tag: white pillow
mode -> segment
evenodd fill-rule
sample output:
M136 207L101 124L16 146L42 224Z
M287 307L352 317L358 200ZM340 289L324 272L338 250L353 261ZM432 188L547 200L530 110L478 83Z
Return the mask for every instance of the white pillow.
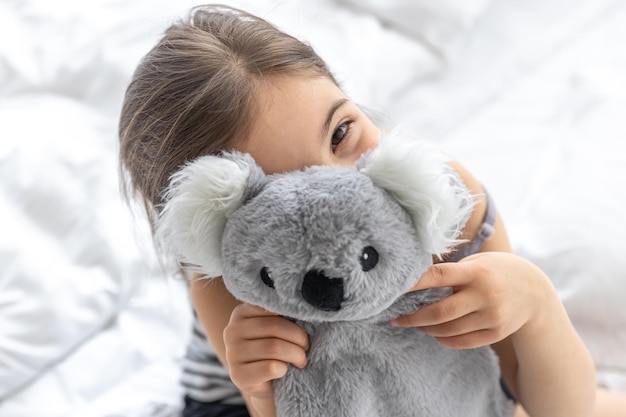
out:
M0 148L0 265L0 401L63 358L114 320L118 312L139 282L156 271L148 266L152 258L138 252L129 215L120 198L116 173L115 135L106 118L80 103L57 96L40 94L18 98L6 98L0 107L3 134Z
M385 24L424 43L444 58L449 59L453 58L466 41L476 22L488 8L491 0L349 0L336 0L337 2L345 4L376 16Z

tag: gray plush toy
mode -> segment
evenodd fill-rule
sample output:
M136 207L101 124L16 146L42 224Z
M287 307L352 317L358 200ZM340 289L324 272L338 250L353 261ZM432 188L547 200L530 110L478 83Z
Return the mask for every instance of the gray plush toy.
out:
M449 295L451 289L432 289L404 294L432 263L433 256L441 256L452 248L474 205L468 191L440 153L425 143L392 133L382 139L379 147L363 156L355 168L316 166L292 173L265 175L249 155L235 152L216 156L204 156L186 165L173 177L159 223L158 237L174 251L179 260L209 277L223 276L226 287L236 298L288 317L304 328L311 338L307 365L303 370L290 366L286 376L274 382L278 417L308 417L511 416L515 407L501 389L497 358L489 347L457 351L441 345L433 338L413 328L390 327L389 320Z

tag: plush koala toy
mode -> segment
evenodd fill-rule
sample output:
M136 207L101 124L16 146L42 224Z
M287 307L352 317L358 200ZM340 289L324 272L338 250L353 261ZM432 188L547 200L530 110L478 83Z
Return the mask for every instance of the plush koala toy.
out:
M158 237L174 251L179 260L209 277L222 276L227 289L239 300L262 307L291 319L305 329L311 340L305 369L290 366L286 375L274 383L277 412L280 417L315 417L512 416L514 406L501 389L497 358L490 348L459 350L449 349L415 328L390 327L389 320L447 296L451 289L430 289L405 294L432 263L433 256L440 256L459 243L458 236L473 207L471 195L438 151L421 141L407 139L395 133L384 137L378 147L364 155L355 168L316 165L297 172L265 175L249 155L235 152L201 157L185 166L172 179L158 227Z

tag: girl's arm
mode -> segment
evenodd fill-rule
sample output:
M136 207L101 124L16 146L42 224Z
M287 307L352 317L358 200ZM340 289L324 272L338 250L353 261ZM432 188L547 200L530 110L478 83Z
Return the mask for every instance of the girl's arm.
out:
M288 362L302 368L306 362L306 350L308 346L308 336L300 327L281 317L257 307L240 303L226 289L221 278L206 280L194 274L190 284L191 297L195 310L208 338L218 357L228 371L231 378L241 391L252 417L271 417L275 416L272 380L283 376L286 371Z
M502 376L509 388L531 416L589 416L593 408L595 392L594 366L590 354L575 331L555 290L547 276L530 262L509 253L511 249L502 221L498 216L493 237L483 245L482 253L455 264L439 264L430 269L413 289L449 286L454 288L456 294L398 320L397 325L420 327L424 331L436 337L442 344L455 348L467 348L491 345L499 356ZM477 198L475 209L463 233L463 238L470 239L477 233L485 213L485 204L480 185L459 163L450 163Z
M447 298L424 308L412 315L398 319L396 325L417 327L448 347L461 349L492 345L499 356L503 375L509 388L529 414L534 417L551 416L591 416L596 388L593 362L589 353L575 331L554 288L545 274L530 262L510 253L490 252L471 256L457 263L437 264L425 273L414 290L437 287L453 287L455 293Z

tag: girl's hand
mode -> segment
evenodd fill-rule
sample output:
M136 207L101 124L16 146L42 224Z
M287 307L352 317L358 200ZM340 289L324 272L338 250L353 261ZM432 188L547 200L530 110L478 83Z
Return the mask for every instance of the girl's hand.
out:
M422 308L413 314L401 317L393 321L392 325L416 327L433 336L441 343L449 347L462 349L490 345L500 341L513 334L525 325L539 316L545 294L551 293L545 275L537 272L532 264L510 253L498 252L488 252L472 255L457 263L442 263L433 265L409 291L413 291L436 287L453 287L454 293L447 298Z
M273 399L273 391L272 380L285 376L288 362L299 368L303 368L306 364L306 352L308 348L308 336L304 330L294 323L276 314L267 311L259 307L244 303L238 306L233 310L229 323L224 330L225 355L231 379L240 390L252 398L265 399Z

